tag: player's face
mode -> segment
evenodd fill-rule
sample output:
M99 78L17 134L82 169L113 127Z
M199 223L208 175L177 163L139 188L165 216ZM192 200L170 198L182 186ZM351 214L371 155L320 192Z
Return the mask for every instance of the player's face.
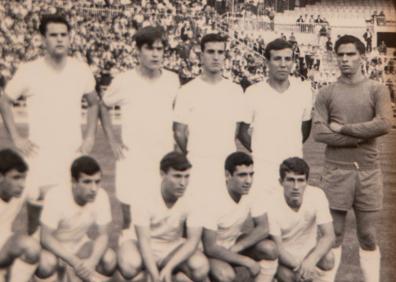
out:
M269 77L278 81L283 81L287 80L291 71L293 64L293 53L292 49L286 48L288 49L275 50L271 50L270 52L270 56L269 60L267 60L268 71Z
M225 43L223 42L209 42L205 44L205 49L201 54L201 63L204 70L210 73L215 74L222 72L224 66L225 58Z
M245 195L248 194L252 185L253 181L254 170L253 165L248 166L244 165L241 165L237 166L233 174L231 175L228 171L226 174L228 186L232 191L236 193L241 195Z
M190 169L183 171L176 170L172 168L170 168L166 173L162 172L162 174L163 182L166 188L167 193L168 193L176 198L183 196L189 182L190 173Z
M299 208L301 205L305 189L307 185L307 180L305 175L297 174L293 172L287 172L283 180L280 180L282 187L283 185L284 192L284 196L289 206Z
M138 56L140 64L144 67L152 71L155 71L160 69L162 65L163 60L164 48L163 44L161 40L156 40L152 45L144 44L138 52Z
M0 184L1 188L9 198L15 197L17 198L21 196L25 187L26 174L28 173L24 172L20 172L15 169L13 169L9 171L4 175L0 174Z
M44 37L44 41L47 51L51 56L58 57L62 57L67 55L69 49L70 43L70 36L66 25L61 23L49 23L47 26L47 30Z
M362 62L362 56L358 51L356 47L353 43L348 43L346 44L342 44L338 47L337 54L337 62L342 75L348 76L353 75L360 71L361 66Z
M101 174L102 173L98 172L96 174L90 175L81 172L78 180L73 180L73 190L75 199L80 203L84 204L89 202L93 202L94 201L97 194L97 192L100 186L101 178Z

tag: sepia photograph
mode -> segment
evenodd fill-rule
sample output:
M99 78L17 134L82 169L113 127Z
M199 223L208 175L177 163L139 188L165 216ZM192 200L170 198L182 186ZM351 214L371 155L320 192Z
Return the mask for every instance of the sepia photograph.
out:
M396 216L396 2L391 0L0 0L0 282L396 282L396 229L393 223Z

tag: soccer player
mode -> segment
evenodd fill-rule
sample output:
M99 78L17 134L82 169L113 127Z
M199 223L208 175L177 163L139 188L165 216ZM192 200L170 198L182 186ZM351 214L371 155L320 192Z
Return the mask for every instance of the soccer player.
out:
M311 125L312 95L310 84L290 76L294 62L292 45L283 39L276 39L267 45L264 53L268 70L268 79L253 85L246 90L246 99L250 122L241 124L238 138L247 149L252 150L255 162L256 182L260 187L272 190L278 183L277 175L280 163L285 159L291 156L297 156L302 157L303 153L302 147L303 143L309 137ZM252 124L252 136L250 136L249 128Z
M36 274L41 278L49 277L60 269L65 269L70 281L100 281L100 273L110 276L116 268L116 258L114 252L108 248L109 228L112 220L109 199L106 193L100 186L102 175L100 167L94 159L88 156L81 156L72 162L71 171L71 182L66 183L62 186L54 188L47 193L44 203L43 211L40 219L41 229L40 239L44 249L41 254L39 267ZM96 239L90 239L87 235L88 230L94 226L98 227Z
M157 176L158 165L162 157L168 152L173 150L174 146L172 131L172 109L179 82L177 75L162 68L163 57L166 40L163 29L159 27L147 26L137 31L134 37L136 44L138 61L138 65L135 69L124 72L115 77L108 89L104 94L103 99L104 104L101 108L102 124L115 156L119 159L116 165L116 195L123 203L124 215L129 214L128 209L131 200L139 199L139 192L153 187L147 181ZM122 143L116 142L109 120L108 108L119 105L122 112ZM138 179L144 179L145 182L137 182ZM131 185L131 178L135 181Z
M9 149L2 149L0 152L0 282L6 281L3 274L9 269L8 278L9 282L28 282L36 270L40 252L40 243L31 237L24 235L12 232L12 225L15 219L21 210L24 203L26 194L25 183L28 167L24 160L16 153Z
M235 266L245 266L256 281L264 282L272 280L277 268L277 260L278 254L274 242L268 239L269 231L266 202L265 198L259 197L251 189L254 171L252 158L244 152L235 152L228 156L225 162L225 169L226 179L222 193L211 199L206 206L203 240L204 250L209 259L210 267L210 277L216 281L226 282L235 280ZM246 222L251 218L253 219L254 226L252 230L248 230Z
M194 281L205 281L209 268L208 261L201 251L197 249L202 233L202 225L200 221L200 209L196 208L183 196L188 185L191 165L183 153L171 152L164 156L160 163L160 173L161 177L155 185L160 188L143 201L132 206L132 220L135 230L130 228L121 239L118 255L118 263L121 274L128 279L135 277L143 268L146 272L148 281L159 281L172 282L172 273L181 271ZM186 238L181 237L186 233Z
M67 164L70 164L75 156L81 153L89 153L93 147L99 106L97 95L95 91L95 79L87 64L68 56L70 41L70 25L64 17L59 15L44 15L41 20L39 28L46 51L45 55L33 61L21 64L14 76L5 87L5 94L0 97L0 111L9 134L17 150L22 153L27 160L31 169L27 179L27 186L34 199L43 197L46 191L51 187L67 179L68 171ZM27 100L27 107L29 130L29 137L25 138L18 132L11 109L12 103L22 97ZM83 97L88 103L86 138L82 139L81 128L81 101Z
M235 140L237 127L242 121L246 121L244 114L243 94L241 87L222 77L226 54L226 38L219 34L211 33L201 37L201 56L202 74L182 87L176 98L174 123L173 127L175 140L180 150L188 155L194 166L191 181L192 192L201 195L212 194L216 191L208 186L207 180L211 179L211 186L216 188L224 182L223 169L223 163L228 154L236 150Z
M357 37L346 35L341 37L336 41L335 50L341 75L336 82L320 90L315 104L314 129L315 140L326 144L325 155L325 165L323 175L323 188L329 200L336 236L336 243L334 251L337 269L341 256L341 246L345 229L345 223L347 211L353 208L356 219L358 237L360 246L359 255L365 281L375 282L379 281L380 265L380 251L377 244L376 233L376 224L382 206L383 194L383 186L379 160L378 137L388 133L392 125L392 114L390 96L386 86L365 77L361 71L361 66L364 60L365 46Z
M331 278L331 270L334 264L333 256L330 250L334 242L335 238L331 215L329 209L328 202L325 195L321 189L308 185L309 167L307 163L301 158L294 157L283 160L279 171L280 177L279 181L283 191L274 195L273 202L268 212L270 220L270 232L278 247L279 251L279 266L277 272L277 279L281 282L306 281L325 282L333 282L335 277ZM320 237L317 240L317 232L319 228Z

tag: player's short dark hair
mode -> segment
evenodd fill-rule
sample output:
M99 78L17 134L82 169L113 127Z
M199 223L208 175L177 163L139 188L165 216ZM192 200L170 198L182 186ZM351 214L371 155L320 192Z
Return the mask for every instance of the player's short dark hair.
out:
M223 34L217 33L209 33L205 35L201 38L200 44L201 50L204 51L205 49L206 44L210 42L223 42L225 45L227 41L227 37L222 35Z
M83 173L91 176L99 172L101 172L101 169L97 161L93 158L85 155L78 158L74 160L71 166L71 173L72 179L78 181L81 175L79 174Z
M307 180L308 179L310 170L309 166L306 161L301 158L297 157L292 157L283 161L280 166L279 171L280 176L281 180L284 180L286 173L290 172L294 172L296 174L301 175L305 175Z
M339 46L343 44L354 44L356 48L360 54L365 54L365 46L363 42L358 38L352 35L344 35L339 38L338 39L335 43L334 49L336 53L337 53Z
M264 55L267 60L270 60L271 52L271 50L276 50L291 49L293 52L293 48L292 44L285 40L280 38L278 38L268 43L266 47L265 48Z
M4 175L10 171L15 169L16 170L21 173L25 173L28 169L28 165L20 155L14 151L10 149L3 149L1 150L0 151L0 174Z
M253 164L253 160L251 156L243 152L238 151L238 152L231 153L226 159L225 162L225 170L229 172L232 176L235 171L237 166L246 165L244 166L249 166Z
M53 23L57 23L66 25L68 33L69 31L70 33L71 27L65 16L57 14L47 14L42 16L40 21L39 30L40 34L44 36L46 35L47 29L48 24Z
M181 153L177 152L171 152L169 153L168 153L161 159L160 164L160 170L165 173L167 173L172 167L174 170L181 171L185 171L191 168L192 166L191 164L185 155Z
M164 46L164 48L167 44L167 42L163 28L158 26L154 27L155 26L147 26L140 29L134 34L133 38L136 43L136 47L140 50L142 46L146 44L151 47L154 43L155 41L160 40Z

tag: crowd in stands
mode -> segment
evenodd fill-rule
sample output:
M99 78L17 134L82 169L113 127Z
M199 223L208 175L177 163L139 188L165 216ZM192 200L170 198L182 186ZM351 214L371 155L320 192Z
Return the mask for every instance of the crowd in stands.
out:
M34 59L42 53L41 38L37 31L40 15L44 13L65 12L73 27L71 51L73 55L87 61L98 80L99 84L108 84L113 74L135 67L136 62L132 37L138 28L149 25L161 25L166 29L168 36L168 46L164 63L165 67L178 73L183 84L200 73L199 55L201 51L198 43L204 33L221 31L229 35L228 54L225 65L224 76L232 79L244 87L263 79L267 72L263 59L265 40L261 35L255 36L241 30L230 32L229 27L216 12L212 5L203 5L202 1L172 0L141 0L141 5L129 5L131 0L119 0L117 8L113 5L109 9L110 1L101 0L91 1L79 1L79 6L63 0L47 1L31 0L30 5L28 1L2 1L0 5L0 17L3 19L0 24L0 43L3 47L0 51L0 87L3 87L21 62ZM280 37L290 41L294 45L296 65L293 74L297 77L312 80L314 88L318 88L335 80L337 73L332 70L321 70L321 60L333 60L332 50L333 42L330 37L327 20L319 15L317 17L305 15L298 18L297 23L322 24L325 31L318 32L318 45L298 43L294 34L280 34ZM376 56L377 52L383 52L384 45L378 49L374 48L364 69L369 77L386 82L386 74L394 74L394 59L387 59L383 56Z

